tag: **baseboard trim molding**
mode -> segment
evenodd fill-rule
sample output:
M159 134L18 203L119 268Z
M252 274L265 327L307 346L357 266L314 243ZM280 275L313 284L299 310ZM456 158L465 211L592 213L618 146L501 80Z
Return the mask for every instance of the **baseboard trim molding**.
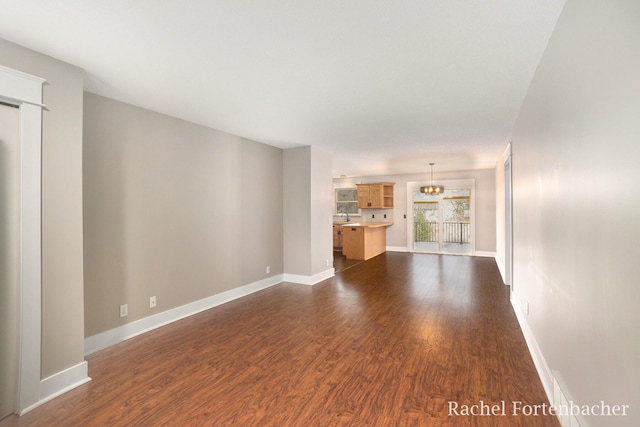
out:
M92 353L149 331L195 314L278 284L284 281L284 275L280 274L236 288L178 307L144 318L98 334L85 338L85 356Z
M495 253L497 252L485 251L475 251L472 256L484 257L488 257L495 258L497 254ZM386 250L390 252L409 252L409 247L404 247L388 246L387 245Z
M496 252L486 251L475 251L474 254L474 256L483 257L496 258Z
M22 410L18 415L22 415L55 398L81 385L92 380L88 375L88 365L86 361L83 362L59 372L40 381L39 393L40 399L34 404Z
M524 314L517 303L516 299L512 294L511 303L514 309L517 319L535 365L537 371L550 404L554 402L554 376L536 340L532 330L531 330Z
M320 282L335 276L335 271L334 267L311 276L298 275L285 273L284 276L284 281L287 282L305 285L312 286Z
M552 373L554 378L554 389L553 393L554 401L550 402L557 407L567 407L574 403L579 406L571 396L569 392L566 384L560 372L554 370ZM589 425L582 414L562 413L557 415L562 427L586 427Z
M507 285L508 286L506 278L506 273L504 263L504 258L500 258L496 255L495 259L499 271L502 278L503 284Z

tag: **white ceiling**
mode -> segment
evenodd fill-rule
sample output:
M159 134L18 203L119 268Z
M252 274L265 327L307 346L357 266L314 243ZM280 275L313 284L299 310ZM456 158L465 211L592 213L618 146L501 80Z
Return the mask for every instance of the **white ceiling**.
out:
M436 162L436 170L493 168L505 145L535 70L563 6L564 0L248 0L0 0L0 37L86 69L85 90L282 148L304 145L317 146L333 153L335 175L357 176L428 171L430 162Z

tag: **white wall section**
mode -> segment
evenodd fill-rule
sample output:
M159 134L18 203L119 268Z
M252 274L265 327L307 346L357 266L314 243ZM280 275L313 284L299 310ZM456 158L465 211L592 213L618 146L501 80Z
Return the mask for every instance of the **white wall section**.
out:
M640 201L638 160L640 156L640 83L640 56L637 49L640 44L640 2L628 0L568 0L533 80L512 133L514 208L514 302L524 314L527 303L530 313L523 317L550 369L562 376L566 390L578 404L635 404L640 401L640 371L637 364L640 359L640 312L637 307L640 295L637 279L640 275L640 228L639 223ZM636 407L628 417L587 417L589 426L626 426L640 424L640 415Z

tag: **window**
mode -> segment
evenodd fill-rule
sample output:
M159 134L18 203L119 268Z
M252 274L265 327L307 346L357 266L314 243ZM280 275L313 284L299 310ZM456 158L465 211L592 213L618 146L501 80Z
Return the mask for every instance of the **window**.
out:
M336 207L335 212L338 215L343 214L356 215L360 213L358 207L358 201L357 188L335 188L335 202Z

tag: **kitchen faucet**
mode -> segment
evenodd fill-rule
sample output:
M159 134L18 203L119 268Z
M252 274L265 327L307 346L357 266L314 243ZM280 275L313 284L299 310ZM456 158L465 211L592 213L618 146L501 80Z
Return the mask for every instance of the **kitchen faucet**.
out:
M345 212L341 215L346 215L346 222L350 222L349 213L347 212Z

